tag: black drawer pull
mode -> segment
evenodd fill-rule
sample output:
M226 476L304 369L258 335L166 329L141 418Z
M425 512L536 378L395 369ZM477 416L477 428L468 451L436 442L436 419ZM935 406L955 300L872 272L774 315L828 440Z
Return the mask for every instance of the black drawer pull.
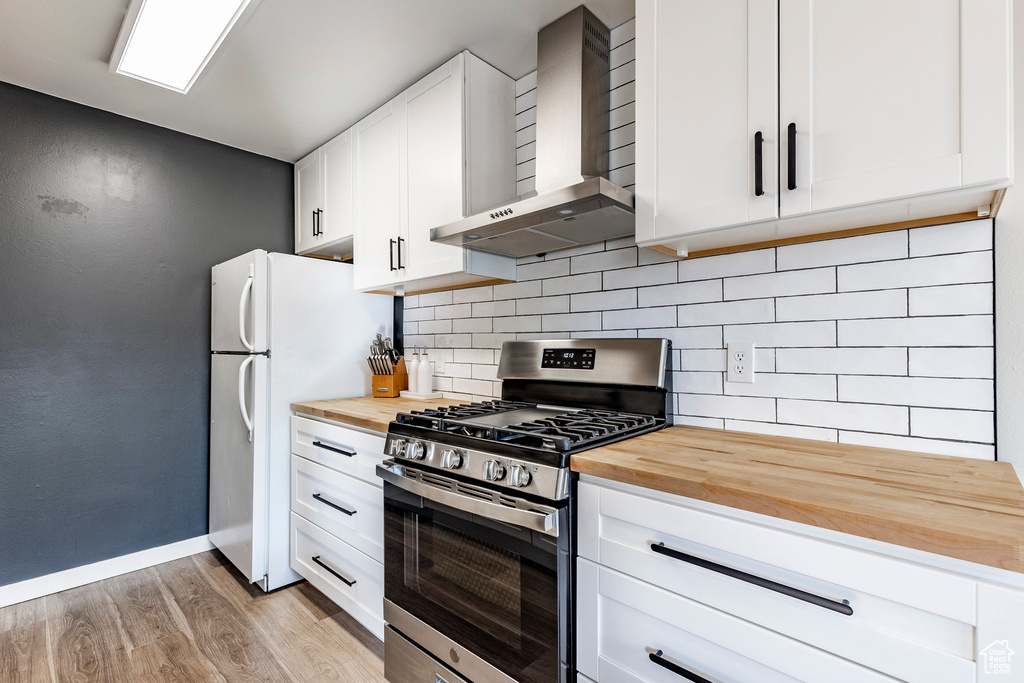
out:
M389 261L390 271L395 271L396 269L394 263L394 256L395 240L390 238L389 243Z
M354 457L357 453L353 451L349 451L342 449L330 446L316 440L312 442L314 446L327 450L350 457Z
M325 498L320 493L316 493L311 497L349 516L355 515L358 511L347 509Z
M656 664L686 679L695 683L711 683L713 682L685 669L674 663L664 658L664 654L662 650L657 650L657 652L649 653L649 659Z
M719 564L666 547L664 543L651 544L651 551L739 580L848 616L853 615L853 610L847 601L839 602L832 600L758 576Z
M314 556L310 559L343 582L348 586L352 586L356 584L358 580L352 579L350 580L334 569L329 566L320 559L320 556Z
M797 141L797 131L796 122L788 124L788 189L793 190L797 189L797 171L796 167L797 161L796 147Z
M401 237L398 237L397 242L397 269L402 269L405 267L402 263L402 242L405 240Z
M764 195L763 182L763 156L762 152L763 144L763 135L761 131L757 131L754 136L754 148L755 196L759 197Z

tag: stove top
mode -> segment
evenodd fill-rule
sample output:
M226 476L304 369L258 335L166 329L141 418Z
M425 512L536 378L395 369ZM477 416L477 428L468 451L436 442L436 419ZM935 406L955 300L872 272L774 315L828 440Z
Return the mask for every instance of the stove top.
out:
M512 445L525 449L567 453L585 450L657 428L664 423L652 416L603 410L545 406L524 402L496 400L399 414L396 423L427 429L439 434L450 434Z

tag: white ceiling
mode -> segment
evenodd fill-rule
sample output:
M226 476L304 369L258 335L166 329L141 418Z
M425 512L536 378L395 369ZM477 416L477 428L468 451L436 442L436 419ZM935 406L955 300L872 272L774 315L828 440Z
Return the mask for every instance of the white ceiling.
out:
M348 127L457 52L466 48L516 79L536 69L536 32L542 27L578 5L582 0L262 0L249 21L232 36L186 96L108 72L108 62L129 0L8 0L0 13L0 80L289 162L294 161ZM587 0L586 5L612 29L634 16L634 0Z

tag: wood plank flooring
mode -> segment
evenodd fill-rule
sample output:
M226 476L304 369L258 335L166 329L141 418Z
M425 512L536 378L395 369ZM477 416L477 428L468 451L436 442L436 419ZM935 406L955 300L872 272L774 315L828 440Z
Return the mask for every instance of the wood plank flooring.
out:
M317 683L340 680L349 683L384 683L382 643L312 586L305 582L267 594L248 583L217 550L0 609L0 683L137 683L246 682Z

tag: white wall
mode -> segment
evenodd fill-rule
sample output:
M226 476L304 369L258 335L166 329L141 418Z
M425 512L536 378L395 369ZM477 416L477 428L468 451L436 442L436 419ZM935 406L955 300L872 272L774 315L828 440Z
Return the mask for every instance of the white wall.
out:
M998 457L1024 468L1024 181L1024 66L1024 0L1014 0L1015 169L1016 187L1009 189L996 221L995 256L996 264L996 313L997 431Z

